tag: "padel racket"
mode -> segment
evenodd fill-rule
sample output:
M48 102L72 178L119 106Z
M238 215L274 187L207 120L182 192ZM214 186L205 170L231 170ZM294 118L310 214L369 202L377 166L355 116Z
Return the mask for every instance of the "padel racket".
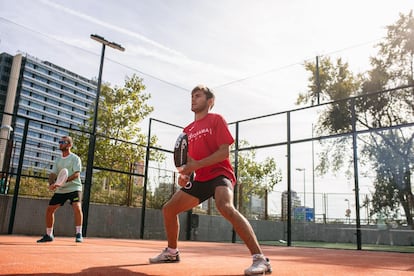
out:
M54 184L57 186L62 186L66 183L68 176L68 170L66 168L62 168L64 169L61 169Z
M181 133L178 137L175 144L174 151L174 161L175 165L177 168L182 166L186 164L187 162L188 142L188 137L186 133Z

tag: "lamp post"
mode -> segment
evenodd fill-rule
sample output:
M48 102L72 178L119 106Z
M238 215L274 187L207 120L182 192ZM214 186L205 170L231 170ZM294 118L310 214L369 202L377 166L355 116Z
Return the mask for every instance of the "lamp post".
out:
M11 132L13 132L13 127L12 127L9 125L1 125L0 130L0 144L1 148L0 159L0 168L3 173L4 171L5 163L7 150L10 138ZM5 140L4 145L3 147L3 140Z
M100 63L99 73L98 78L96 100L95 98L94 114L92 130L89 141L88 155L87 168L86 166L85 186L83 200L83 235L86 236L87 228L88 215L90 196L90 192L92 183L93 167L94 157L96 138L96 133L98 114L99 98L101 89L102 75L104 60L105 50L106 46L122 51L125 51L125 48L118 44L114 42L110 42L103 37L95 34L91 34L90 38L102 44L102 49Z
M349 199L347 199L343 200L347 202L347 209L345 214L348 220L348 223L350 223L350 216L351 212L350 207L350 203Z
M296 168L297 171L303 171L303 184L304 200L303 204L304 206L304 222L306 222L306 213L307 215L306 208L306 192L305 183L306 185L305 176L305 168Z
M12 127L9 125L3 125L0 127L0 131L4 130L3 129L7 130L7 135L6 139L8 140L10 139L10 135L12 131L13 133L13 127ZM3 138L2 136L1 138Z
M9 125L2 125L0 128L0 143L1 147L0 160L0 167L1 171L0 178L0 194L4 194L7 193L7 182L9 170L11 153L12 147L12 141L10 140L10 136L13 131L13 127ZM3 145L3 139L5 139L4 148ZM5 136L4 133L5 131L7 131Z
M313 215L313 222L315 222L316 213L315 204L315 173L314 156L314 126L312 122L312 199Z
M306 209L306 187L305 174L305 170L306 172L305 168L296 168L297 171L303 171L303 183L304 199L304 206Z

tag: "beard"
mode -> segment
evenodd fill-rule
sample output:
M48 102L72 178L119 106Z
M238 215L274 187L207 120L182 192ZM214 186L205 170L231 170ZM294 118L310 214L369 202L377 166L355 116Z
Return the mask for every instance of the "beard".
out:
M206 110L209 110L209 107L207 101L206 103L194 106L191 107L191 110L195 113L202 112Z

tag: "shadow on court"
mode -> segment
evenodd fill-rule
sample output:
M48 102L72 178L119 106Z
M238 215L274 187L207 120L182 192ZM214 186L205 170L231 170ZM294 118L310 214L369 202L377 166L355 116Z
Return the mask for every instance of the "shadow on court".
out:
M250 254L244 244L221 243L184 241L179 243L181 254L181 262L170 264L148 264L148 258L158 254L166 246L166 241L89 238L85 238L83 244L75 243L74 238L58 237L53 242L44 244L36 244L38 237L28 236L0 235L0 275L134 275L143 276L168 275L193 276L203 275L218 276L243 275L243 271L251 264ZM364 275L414 275L414 254L410 253L377 252L367 251L288 247L266 245L262 248L271 261L273 269L273 275Z
M1 274L4 275L42 275L65 276L86 275L124 275L147 276L152 274L148 274L137 272L133 272L125 268L117 266L104 266L102 267L98 267L88 268L76 273L59 273L54 272L46 273L23 273ZM133 266L137 266L135 265L130 265Z

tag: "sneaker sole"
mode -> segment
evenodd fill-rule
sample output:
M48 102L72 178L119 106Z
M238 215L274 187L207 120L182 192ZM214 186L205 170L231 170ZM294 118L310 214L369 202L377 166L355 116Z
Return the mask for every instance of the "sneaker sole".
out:
M264 273L250 274L245 274L247 273L243 274L246 276L250 276L261 275L272 274L272 269L270 266L269 269L268 267Z
M53 240L38 240L37 243L43 243L52 242L55 240L51 239Z
M172 260L156 261L152 261L150 260L148 261L152 264L156 264L169 263L177 263L181 261L179 260Z
M271 270L267 270L263 273L253 274L243 274L246 276L252 276L261 275L272 274L272 270L270 269Z
M180 260L179 256L174 260L168 260L156 261L152 261L150 258L149 261L151 264L164 263L176 263L180 262Z

